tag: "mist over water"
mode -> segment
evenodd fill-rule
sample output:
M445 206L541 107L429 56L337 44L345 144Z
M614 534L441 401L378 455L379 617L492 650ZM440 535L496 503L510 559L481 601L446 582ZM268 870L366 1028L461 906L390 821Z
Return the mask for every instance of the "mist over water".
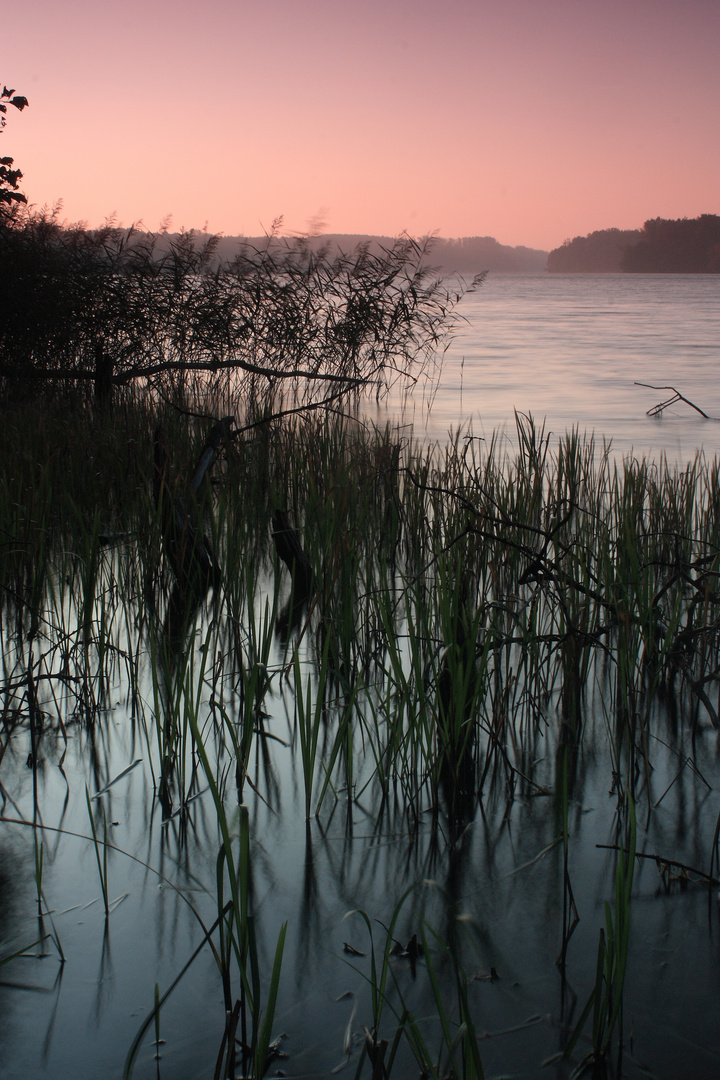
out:
M494 275L461 302L459 311L466 320L446 355L441 381L433 398L419 386L413 392L405 414L418 436L441 440L460 423L471 423L474 434L488 438L496 430L514 437L514 410L531 414L557 436L576 426L580 432L594 433L601 448L603 439L610 440L616 455L657 456L664 452L671 462L684 463L702 449L709 458L720 452L720 422L706 420L684 403L675 404L658 417L647 417L646 411L672 394L636 386L636 382L671 385L711 416L720 417L720 276L701 275L549 275ZM390 409L394 416L400 408L391 402Z

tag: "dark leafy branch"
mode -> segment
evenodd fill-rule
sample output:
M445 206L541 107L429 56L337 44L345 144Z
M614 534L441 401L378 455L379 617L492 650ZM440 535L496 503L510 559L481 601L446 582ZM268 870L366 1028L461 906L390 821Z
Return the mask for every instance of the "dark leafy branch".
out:
M0 221L9 206L27 202L26 196L18 190L19 183L23 175L19 169L13 168L14 158L5 156L0 158ZM6 117L9 104L21 111L29 104L26 97L16 94L14 89L8 89L4 84L0 97L0 135L6 126Z

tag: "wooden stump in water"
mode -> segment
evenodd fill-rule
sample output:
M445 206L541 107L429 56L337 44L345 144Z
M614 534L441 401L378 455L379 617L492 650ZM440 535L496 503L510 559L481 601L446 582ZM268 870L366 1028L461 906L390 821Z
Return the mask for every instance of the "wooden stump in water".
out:
M174 573L178 588L188 603L199 602L211 587L220 584L221 576L209 542L193 520L184 499L173 491L169 481L169 462L162 425L156 429L154 443L154 490L155 502L160 514L163 548ZM226 420L214 426L204 447L188 488L188 502L191 504L216 454L223 434L229 425Z
M449 816L460 824L471 813L476 793L476 732L474 712L474 675L476 664L475 648L476 640L468 628L474 624L464 604L454 618L454 638L445 648L436 684L437 728L438 751L440 760L440 783Z
M313 590L313 571L309 560L302 548L298 534L289 521L287 514L280 509L276 509L273 514L272 523L272 536L279 556L288 568L294 580L296 602L306 602Z
M112 405L114 366L114 362L100 341L95 348L94 391L96 404L102 408L108 408Z

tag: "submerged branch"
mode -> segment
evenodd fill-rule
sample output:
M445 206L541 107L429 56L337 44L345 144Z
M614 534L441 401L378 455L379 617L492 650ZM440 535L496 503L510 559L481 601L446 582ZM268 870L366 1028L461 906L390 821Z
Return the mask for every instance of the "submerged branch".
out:
M669 385L665 386L659 386L636 381L634 385L650 388L657 390L669 390L673 393L672 397L654 406L645 413L649 416L655 416L659 415L668 407L679 401L684 402L706 419L720 419L718 418L709 416L706 412L683 395L674 387Z

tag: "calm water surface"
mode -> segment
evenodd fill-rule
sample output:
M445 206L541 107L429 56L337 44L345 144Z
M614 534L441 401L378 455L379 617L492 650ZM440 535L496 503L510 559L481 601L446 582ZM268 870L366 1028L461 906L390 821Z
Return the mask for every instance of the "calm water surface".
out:
M720 275L535 275L490 275L480 290L464 299L459 310L467 320L447 354L439 388L434 396L416 389L409 412L418 433L441 439L461 422L471 422L475 434L487 437L495 430L514 431L514 409L546 421L547 430L560 434L575 427L611 441L618 455L667 455L671 460L686 461L702 447L710 458L720 451L720 422L706 421L686 405L679 403L657 418L648 417L645 412L671 394L635 386L636 382L673 386L711 416L720 417Z

